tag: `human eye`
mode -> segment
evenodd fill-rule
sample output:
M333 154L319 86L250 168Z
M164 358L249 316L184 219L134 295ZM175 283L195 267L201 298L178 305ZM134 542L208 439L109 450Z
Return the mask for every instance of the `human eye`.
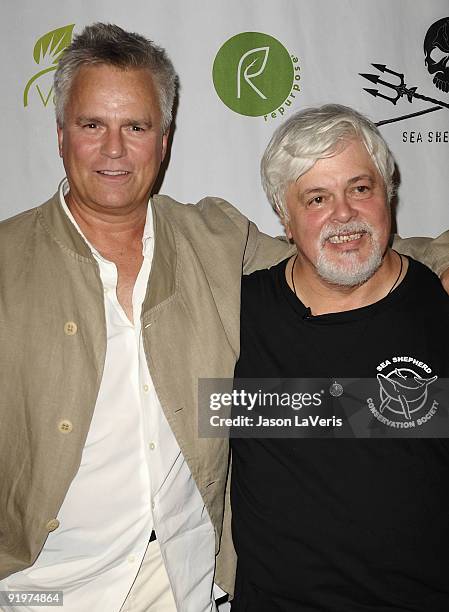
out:
M349 191L355 198L362 199L370 197L376 184L369 178L365 177L360 177L359 179L355 180L349 190Z
M308 199L307 205L310 207L318 207L322 206L325 202L325 196L321 195L316 195Z
M145 129L143 126L136 124L134 126L134 124L130 126L129 127L130 131L134 133L141 133L145 131Z
M88 130L95 130L97 127L98 129L98 124L94 122L85 122L82 127Z
M370 197L372 190L371 185L370 185L366 183L362 183L354 186L353 191L354 197L358 198L359 199L364 199Z

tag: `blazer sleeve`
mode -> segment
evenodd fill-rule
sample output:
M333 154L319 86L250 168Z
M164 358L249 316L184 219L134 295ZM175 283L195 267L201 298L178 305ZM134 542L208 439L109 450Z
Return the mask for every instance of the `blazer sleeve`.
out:
M296 247L288 242L285 237L278 237L274 238L259 231L257 227L253 222L249 222L247 247L245 251L245 256L243 264L243 274L249 274L256 270L268 268L276 264L290 256L296 252Z
M290 244L285 237L280 237L274 238L259 231L258 227L245 216L236 208L228 202L219 198L209 197L202 200L199 204L203 210L207 207L211 206L218 207L234 224L241 235L241 239L245 242L244 248L243 267L243 273L248 274L261 269L269 268L290 256L296 252L296 247Z
M296 248L283 237L274 238L259 231L256 225L250 221L232 205L225 201L218 198L207 198L221 208L237 227L246 241L243 264L243 274L249 274L256 270L268 268L278 263L296 252ZM436 238L416 237L404 239L395 234L392 246L401 253L412 257L422 262L440 276L449 268L449 229Z
M415 237L403 239L396 235L393 242L393 248L403 254L408 255L422 262L440 276L449 268L449 229L436 238Z

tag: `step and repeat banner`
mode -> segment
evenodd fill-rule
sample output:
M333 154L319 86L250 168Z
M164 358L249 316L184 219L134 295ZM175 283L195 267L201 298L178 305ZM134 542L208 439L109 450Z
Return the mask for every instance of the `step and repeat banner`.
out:
M260 184L259 161L272 132L293 113L306 107L332 102L353 106L378 123L396 158L401 180L395 213L398 231L403 235L436 235L449 227L448 183L449 151L449 0L440 0L278 0L146 0L62 1L2 0L1 17L2 144L1 148L2 188L0 220L45 201L53 193L64 174L57 152L52 81L58 58L75 34L92 21L106 21L143 34L167 49L180 77L181 84L169 162L160 190L183 202L193 202L209 194L227 198L269 234L281 234L281 225L268 204Z

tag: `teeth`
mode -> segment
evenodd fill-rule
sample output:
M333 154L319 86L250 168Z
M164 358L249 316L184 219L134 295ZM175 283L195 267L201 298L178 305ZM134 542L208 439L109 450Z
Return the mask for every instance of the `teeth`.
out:
M104 171L99 171L100 174L102 174L110 176L117 176L126 175L129 173L126 171L116 171L102 170Z
M362 235L362 233L357 233L353 234L344 234L331 236L328 240L333 244L338 244L352 241L360 239Z

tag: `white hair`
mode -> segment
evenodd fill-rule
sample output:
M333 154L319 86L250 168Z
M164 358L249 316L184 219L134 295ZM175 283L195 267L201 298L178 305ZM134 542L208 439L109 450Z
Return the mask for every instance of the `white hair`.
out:
M390 201L394 193L393 175L395 167L394 158L385 141L374 124L364 116L351 108L335 104L329 104L319 107L306 109L295 114L275 131L265 151L261 161L261 176L263 188L272 206L282 219L288 220L288 214L285 204L285 195L287 187L313 167L317 160L334 156L349 140L360 139L365 146L384 182L388 201Z

